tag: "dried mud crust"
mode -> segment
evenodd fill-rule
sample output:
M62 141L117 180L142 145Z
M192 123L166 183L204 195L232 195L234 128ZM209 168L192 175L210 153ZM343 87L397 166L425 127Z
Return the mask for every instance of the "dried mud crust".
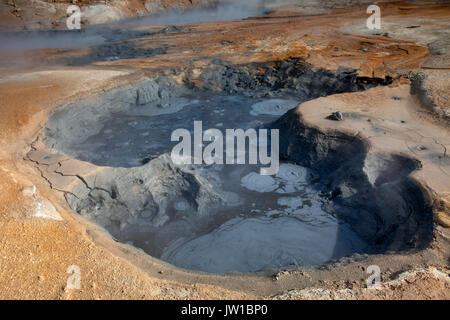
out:
M421 295L426 299L449 299L450 295L450 284L449 269L440 269L432 268L417 269L401 273L391 280L385 281L378 288L370 289L350 285L345 288L341 288L338 284L334 289L320 288L310 288L302 290L292 290L275 296L271 299L280 300L355 300L367 300L410 299L414 300Z
M409 76L411 80L411 94L417 94L424 109L429 111L432 115L442 119L447 126L450 126L450 98L449 94L450 84L450 79L448 75L449 71L439 70L424 70L420 71L412 71Z

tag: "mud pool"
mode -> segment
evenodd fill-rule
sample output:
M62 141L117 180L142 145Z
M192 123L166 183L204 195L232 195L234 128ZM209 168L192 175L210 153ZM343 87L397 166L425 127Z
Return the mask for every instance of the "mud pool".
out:
M337 217L331 200L319 193L320 177L314 170L283 161L277 174L273 176L261 176L257 165L190 165L176 166L171 162L169 154L176 143L169 140L173 130L183 128L192 131L194 121L201 120L205 128L232 129L264 128L298 104L295 99L258 99L242 96L203 95L178 97L164 102L100 114L92 124L65 109L57 111L50 119L45 132L45 144L73 158L91 163L102 168L100 173L95 174L94 182L85 198L68 198L69 206L75 211L104 227L118 240L141 249L152 256L182 268L213 273L250 272L292 265L301 266L321 264L336 258L364 252L367 245L349 226ZM84 132L69 136L66 131L77 130ZM71 138L61 141L60 136Z

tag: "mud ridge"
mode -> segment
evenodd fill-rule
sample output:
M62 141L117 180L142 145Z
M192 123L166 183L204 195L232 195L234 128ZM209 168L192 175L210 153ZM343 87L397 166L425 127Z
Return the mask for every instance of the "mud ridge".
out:
M375 252L396 251L426 248L432 239L433 229L432 197L426 189L408 175L422 167L420 162L405 156L393 154L370 154L370 146L362 137L349 135L341 132L323 132L306 124L297 110L292 110L273 124L273 127L280 128L280 154L287 160L315 169L320 172L323 180L324 192L338 208L339 218L348 222L363 239L372 245Z

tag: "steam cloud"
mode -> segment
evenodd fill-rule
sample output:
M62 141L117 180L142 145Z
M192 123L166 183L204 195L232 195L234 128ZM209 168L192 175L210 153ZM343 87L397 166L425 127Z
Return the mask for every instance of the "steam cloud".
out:
M194 23L199 22L233 20L238 20L253 16L262 15L268 8L282 4L303 3L317 0L234 0L220 0L214 8L197 8L186 10L173 10L159 14L125 20L119 22L102 25L92 25L81 30L39 31L5 32L0 32L0 52L6 50L20 50L46 48L70 48L87 47L101 44L106 41L105 34L113 32L117 26L138 27Z

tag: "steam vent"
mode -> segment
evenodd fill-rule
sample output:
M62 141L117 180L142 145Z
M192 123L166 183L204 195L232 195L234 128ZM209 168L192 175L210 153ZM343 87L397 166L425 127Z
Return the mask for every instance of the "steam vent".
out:
M450 1L428 1L248 0L146 0L84 1L5 0L0 2L0 275L0 299L277 300L450 299ZM195 309L188 303L172 310L176 316L197 315L217 317L220 309ZM264 308L255 304L253 313L264 316Z

